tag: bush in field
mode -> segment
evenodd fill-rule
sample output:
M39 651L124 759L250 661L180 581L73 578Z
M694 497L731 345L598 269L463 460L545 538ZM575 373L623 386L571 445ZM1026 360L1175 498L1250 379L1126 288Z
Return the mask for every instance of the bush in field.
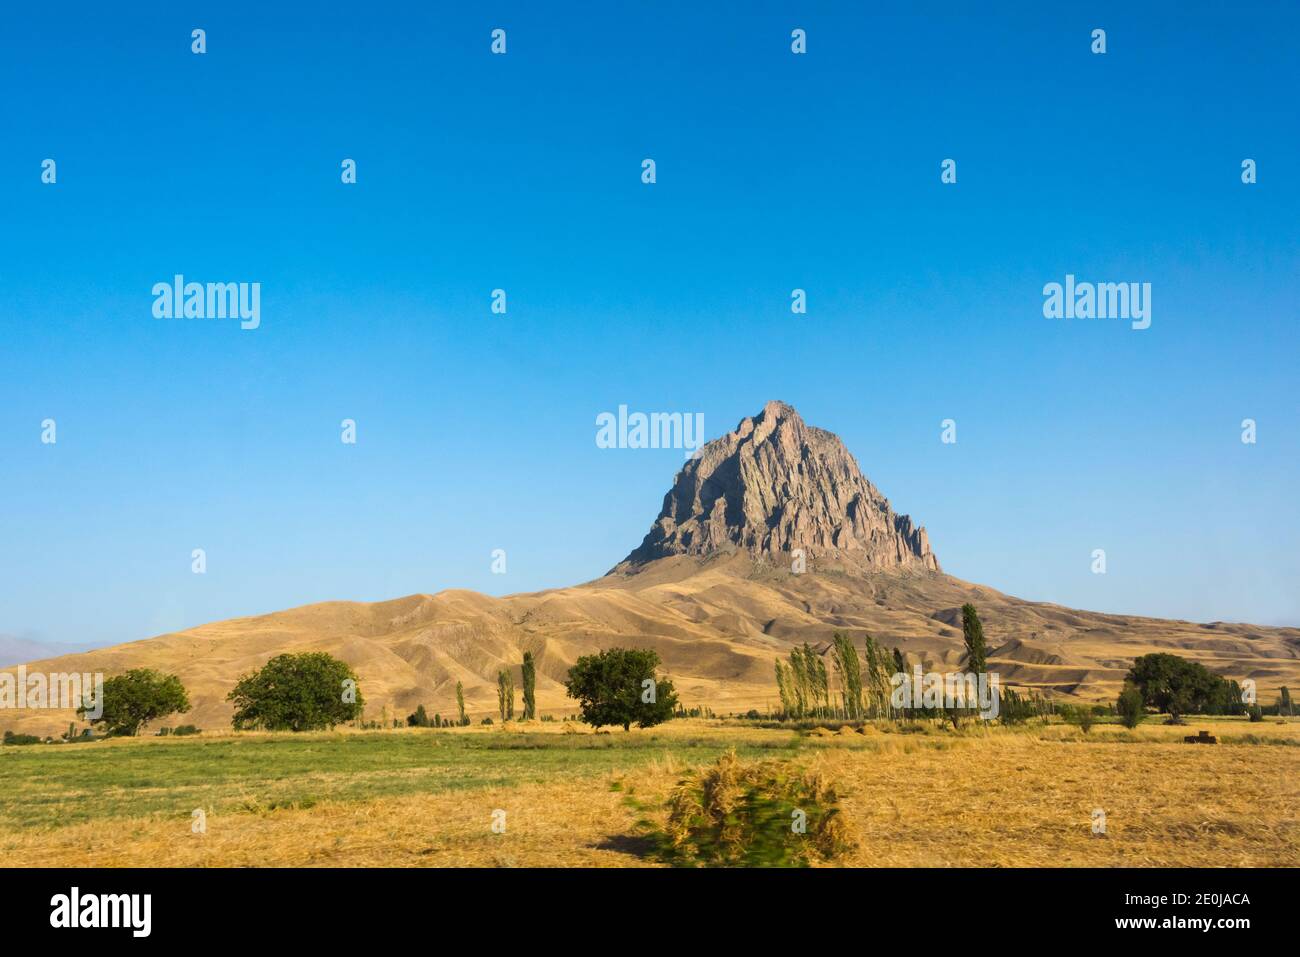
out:
M672 718L677 701L672 681L656 678L656 669L660 662L658 654L652 650L612 648L593 655L580 657L569 671L566 687L569 695L579 701L582 720L597 728L606 725L621 725L626 732L634 722L643 729Z
M337 724L356 719L361 715L364 702L356 684L356 676L348 665L326 653L311 652L300 654L284 654L272 658L259 671L243 676L226 698L236 705L232 720L233 728L301 731L332 728Z
M407 716L407 725L413 727L430 727L430 722L426 710L423 704L419 704L415 712Z
M712 767L692 772L676 784L667 802L668 818L662 830L653 834L657 847L655 854L660 860L683 866L797 867L838 856L853 847L855 842L834 785L820 773L805 771L787 762L741 763L733 751L724 754Z
M186 690L177 676L148 669L134 669L104 680L102 692L102 715L96 719L89 715L84 705L76 713L93 725L102 725L108 735L137 735L142 724L171 714L187 712L191 707Z
M1116 709L1124 726L1130 729L1136 728L1145 717L1145 707L1141 691L1132 685L1126 685L1116 701Z
M37 736L26 734L17 734L10 730L5 730L3 737L3 745L31 745L41 743L41 739Z
M1095 715L1089 706L1079 705L1081 706L1062 706L1060 712L1067 723L1078 727L1085 733L1089 733L1095 722Z
M175 736L187 736L200 734L202 730L191 724L177 726L171 733Z

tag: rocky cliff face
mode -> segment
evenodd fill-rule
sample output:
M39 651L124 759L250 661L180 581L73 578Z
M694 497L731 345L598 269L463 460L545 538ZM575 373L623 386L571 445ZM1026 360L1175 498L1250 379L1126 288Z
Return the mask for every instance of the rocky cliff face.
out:
M884 496L868 481L839 438L830 432L808 426L791 406L770 401L757 416L744 418L734 432L706 444L680 471L656 522L643 541L614 571L626 570L652 560L675 555L701 555L738 549L788 565L794 549L803 549L808 560L829 559L866 570L893 568L939 571L924 528L916 526L908 516L895 514Z

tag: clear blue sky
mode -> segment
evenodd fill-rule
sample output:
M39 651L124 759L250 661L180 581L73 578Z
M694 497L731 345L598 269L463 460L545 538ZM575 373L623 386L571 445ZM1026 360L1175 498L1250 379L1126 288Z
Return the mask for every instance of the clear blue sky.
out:
M711 438L778 397L842 438L895 507L925 524L946 571L1024 597L1117 612L1300 625L1300 405L1296 371L1300 240L1299 10L1294 3L842 4L163 4L15 6L0 39L0 634L97 645L323 599L372 600L463 586L497 594L577 583L601 575L641 541L682 459L680 451L597 449L594 417L603 410L702 411ZM1153 326L1138 333L1122 322L1044 319L1041 287L1065 277L1152 283ZM195 281L260 281L262 325L153 319L150 287L180 272ZM808 290L808 316L789 313L792 288ZM508 54L490 55L492 28L508 30ZM507 549L508 575L490 574L491 549ZM808 30L808 54L790 54L792 28ZM958 160L958 184L940 184L940 161ZM488 311L493 288L507 289L508 315ZM190 573L191 549L207 549L208 574ZM341 419L358 421L357 445L339 442ZM1107 54L1089 52L1092 28L1107 29ZM1240 162L1258 160L1259 183L1241 184ZM942 419L958 421L957 445L939 442ZM1239 441L1244 417L1258 420L1258 444ZM192 28L207 29L207 54L190 53ZM358 184L340 183L342 159L358 161ZM40 183L42 159L57 160L58 184ZM1108 574L1091 574L1092 549L1106 549ZM639 182L644 157L658 162L657 184ZM57 445L40 444L44 418L57 420Z

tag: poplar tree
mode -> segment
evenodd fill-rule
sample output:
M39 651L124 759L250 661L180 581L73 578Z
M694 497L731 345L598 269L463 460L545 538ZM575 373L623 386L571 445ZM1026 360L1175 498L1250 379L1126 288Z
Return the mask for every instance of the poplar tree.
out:
M498 696L499 710L502 721L514 719L514 693L513 678L509 670L498 670Z
M782 708L782 712L785 717L794 717L795 703L792 688L792 677L789 668L778 658L775 663L775 671L778 690Z
M983 629L976 608L969 603L962 606L962 623L963 635L968 655L968 670L977 675L986 672L986 655L987 651Z
M523 658L522 671L524 719L529 721L535 717L535 664L531 651L526 651Z
M460 725L465 726L469 723L465 708L463 686L462 682L458 680L456 687L456 697L458 709L458 716Z
M796 646L792 651L790 657L791 671L793 679L795 702L795 718L803 718L806 708L808 681L802 650Z
M850 637L839 632L835 632L833 638L833 651L836 670L839 675L842 691L845 716L851 720L859 720L862 716L862 699L861 666L857 651Z
M817 685L818 694L820 701L820 711L824 716L829 710L829 678L826 663L823 657L814 653L814 659L816 667Z

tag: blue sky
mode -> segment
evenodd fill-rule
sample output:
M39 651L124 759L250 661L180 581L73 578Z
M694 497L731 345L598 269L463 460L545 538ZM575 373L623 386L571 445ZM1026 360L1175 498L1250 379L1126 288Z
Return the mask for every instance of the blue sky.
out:
M462 586L497 594L571 584L602 575L642 539L683 457L680 451L597 449L595 415L617 409L702 412L711 438L778 397L842 438L895 507L925 524L946 571L1024 597L1117 612L1300 625L1300 408L1296 372L1300 256L1298 7L1285 3L903 4L465 4L148 4L12 9L0 42L0 497L0 635L100 645L328 598L373 600ZM260 281L262 325L153 319L151 286L180 272L193 281ZM1082 279L1152 283L1153 325L1043 318L1041 287L1070 273ZM808 315L789 312L794 287L808 290ZM942 159L958 161L958 184L940 184ZM507 55L489 53L494 27L507 29ZM357 445L340 443L341 419L357 420ZM208 574L191 574L191 549L207 550ZM808 54L789 52L794 27L808 31ZM490 313L490 291L507 290L508 314ZM507 550L507 575L491 574L491 549ZM1259 183L1241 184L1242 159L1257 160ZM42 419L57 420L57 445L40 443ZM193 28L207 30L207 54L189 52ZM358 183L340 183L342 159L357 160ZM958 443L940 443L942 419L957 420ZM57 160L57 184L40 183L42 159ZM1107 575L1090 572L1093 548L1107 550ZM1258 443L1240 442L1245 417L1258 420ZM1107 54L1089 52L1095 27L1107 30ZM644 157L656 159L658 182L640 183Z

